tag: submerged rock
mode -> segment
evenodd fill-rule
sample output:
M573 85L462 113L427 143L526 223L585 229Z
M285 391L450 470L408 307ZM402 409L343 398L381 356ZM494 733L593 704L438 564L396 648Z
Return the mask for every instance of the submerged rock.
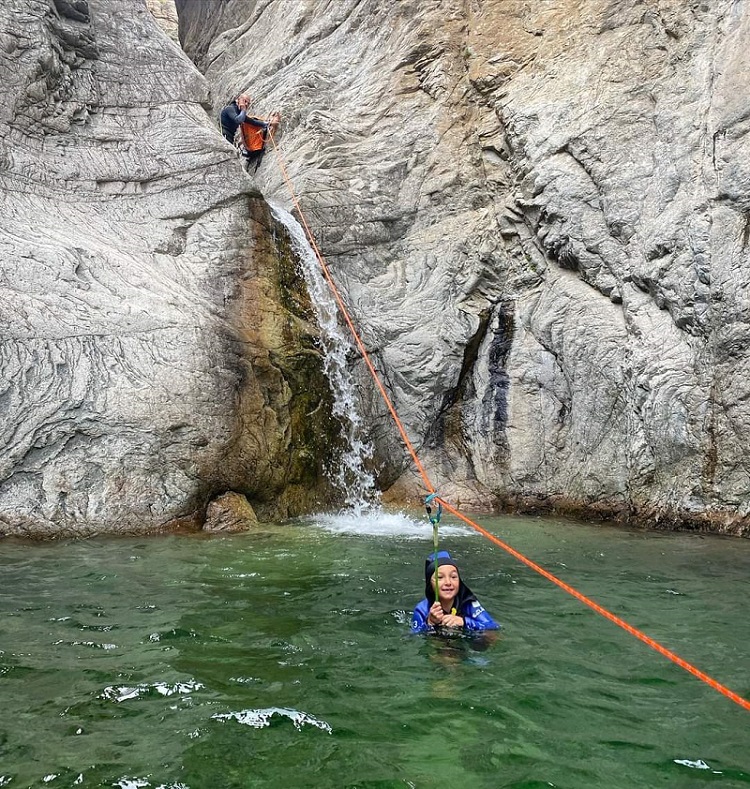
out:
M214 87L214 108L239 90L250 90L259 111L284 110L283 154L308 216L410 435L436 483L476 505L555 508L736 531L747 529L750 498L744 437L750 429L747 211L750 199L747 68L750 18L733 3L692 5L666 0L657 6L600 0L543 3L401 0L397 3L313 0L305 3L177 0L181 42ZM368 397L386 487L401 475L400 496L421 489L384 410ZM278 169L266 166L261 175L264 194L288 200Z

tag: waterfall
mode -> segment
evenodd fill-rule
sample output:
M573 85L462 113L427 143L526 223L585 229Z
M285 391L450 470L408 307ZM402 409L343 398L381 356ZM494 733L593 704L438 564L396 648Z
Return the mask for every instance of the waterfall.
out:
M379 497L374 482L374 477L366 468L366 463L373 457L373 445L364 438L363 420L360 414L356 388L347 362L354 354L354 346L338 322L338 308L318 261L301 226L289 212L269 202L274 217L288 229L294 251L299 257L304 277L320 329L320 347L322 351L324 371L330 383L333 399L333 414L341 424L346 446L337 468L331 470L332 481L344 496L346 509L358 515L376 505Z

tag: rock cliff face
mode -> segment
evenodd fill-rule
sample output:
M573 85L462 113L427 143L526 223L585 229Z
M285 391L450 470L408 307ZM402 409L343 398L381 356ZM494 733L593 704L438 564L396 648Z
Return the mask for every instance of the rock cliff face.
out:
M280 145L314 231L432 478L445 496L478 506L550 507L743 533L749 523L750 345L750 160L748 148L750 20L741 2L687 3L670 0L556 0L533 5L519 0L211 0L177 0L181 43L204 77L156 24L144 0L5 0L0 11L0 533L51 535L199 526L213 498L210 520L218 529L298 512L332 496L322 474L338 442L308 303L282 230L274 225L262 196L289 203L281 177L270 155L253 183L216 130L215 113L230 95L249 89L261 114L280 107L285 119ZM420 490L389 419L361 368L359 372L384 485L396 499ZM169 3L148 0L157 13Z
M147 7L154 17L160 26L173 41L178 42L178 19L174 0L146 0Z
M686 3L679 0L557 0L532 4L515 0L401 0L395 3L354 0L264 0L177 0L181 42L212 85L215 111L228 96L249 88L261 113L280 107L286 117L281 147L314 230L394 396L396 404L440 491L482 505L548 506L743 532L750 512L750 474L746 448L750 429L749 320L750 158L748 150L750 19L740 2ZM371 416L385 483L402 496L418 488L381 408L372 400ZM264 195L285 199L277 168L265 165L261 177Z
M201 524L209 499L230 490L248 496L259 516L277 517L300 511L330 493L321 472L336 442L330 416L330 396L314 346L315 334L302 284L288 249L266 206L207 113L208 85L180 49L160 31L142 0L6 0L0 10L0 216L0 534L51 536L109 531L146 531Z

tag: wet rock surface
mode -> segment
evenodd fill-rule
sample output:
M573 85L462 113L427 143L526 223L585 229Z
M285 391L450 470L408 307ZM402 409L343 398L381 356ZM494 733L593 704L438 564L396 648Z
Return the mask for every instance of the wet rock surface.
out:
M540 5L504 0L378 3L353 0L285 2L177 0L182 44L212 84L214 111L231 95L249 89L261 114L280 107L286 120L280 146L314 230L408 429L440 490L477 506L543 507L738 532L746 528L750 503L745 440L750 428L748 360L748 62L749 19L737 3L627 2L554 0ZM381 482L407 498L419 490L384 410L366 393L382 468ZM288 201L277 167L264 166L259 180L265 195Z

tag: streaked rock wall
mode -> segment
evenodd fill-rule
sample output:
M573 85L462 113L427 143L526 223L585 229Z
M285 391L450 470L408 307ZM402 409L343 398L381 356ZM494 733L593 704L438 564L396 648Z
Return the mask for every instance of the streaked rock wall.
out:
M146 0L147 7L163 30L167 33L172 40L178 43L178 20L176 8L173 0Z
M572 512L614 514L660 523L742 531L750 508L747 437L750 433L748 349L748 212L749 18L743 2L563 0L532 4L514 0L444 0L267 2L178 0L181 41L213 86L214 111L231 95L249 88L261 113L280 107L286 117L281 147L310 219L406 423L440 490L476 505L555 506ZM367 390L385 483L401 498L419 490L384 412ZM260 177L264 194L286 200L278 169L265 166Z
M248 497L260 517L294 514L330 494L321 472L332 447L329 394L314 347L315 332L295 264L265 205L208 114L209 94L206 82L177 45L164 36L141 0L7 0L0 11L0 74L0 534L48 536L200 526L210 499L231 489Z

